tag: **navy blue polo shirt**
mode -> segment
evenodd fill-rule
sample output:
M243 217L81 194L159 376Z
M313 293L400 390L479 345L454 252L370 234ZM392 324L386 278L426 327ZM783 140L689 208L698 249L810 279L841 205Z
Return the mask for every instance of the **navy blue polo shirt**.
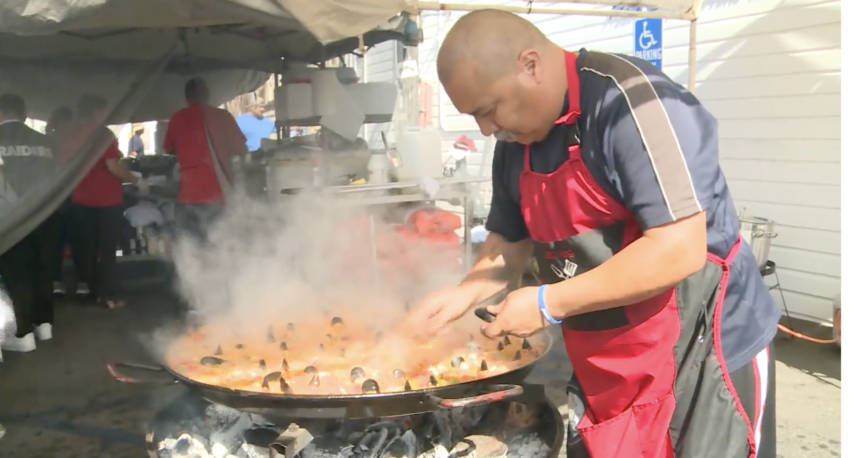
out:
M717 121L693 95L647 62L632 57L581 50L576 61L580 82L580 136L582 160L600 187L628 209L644 230L668 224L703 211L707 214L708 251L724 259L738 238L739 224L735 207L719 164ZM748 245L744 242L732 266L722 314L722 344L729 372L743 367L774 338L780 313L760 275L756 261ZM523 169L524 146L517 143L497 142L493 164L493 194L486 228L513 243L529 237L520 206L519 177ZM564 125L557 125L545 139L530 146L530 166L533 171L546 174L556 170L568 159L567 138Z

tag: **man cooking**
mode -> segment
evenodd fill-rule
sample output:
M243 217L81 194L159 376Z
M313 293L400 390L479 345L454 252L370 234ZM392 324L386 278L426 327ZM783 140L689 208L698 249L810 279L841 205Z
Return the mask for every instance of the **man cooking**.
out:
M569 385L569 458L775 457L774 365L771 349L779 313L762 280L750 248L739 238L737 214L718 163L717 121L692 94L646 62L631 57L587 51L569 52L549 41L534 25L519 16L494 10L480 10L464 16L453 27L439 49L437 67L440 81L458 111L473 115L483 134L498 138L493 165L493 196L486 228L491 232L472 271L460 285L429 296L411 318L433 332L463 315L473 305L499 290L501 281L519 278L532 252L536 256L542 286L520 288L489 310L498 317L482 329L489 338L506 334L526 336L552 324L560 324L574 376Z

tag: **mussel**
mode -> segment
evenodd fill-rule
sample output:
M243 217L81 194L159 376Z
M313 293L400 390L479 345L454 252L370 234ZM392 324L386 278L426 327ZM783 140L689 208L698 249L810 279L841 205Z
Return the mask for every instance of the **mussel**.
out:
M497 350L499 351L503 351L504 349L504 345L500 340L497 345Z
M267 343L275 343L276 340L275 337L272 332L268 332L267 335L266 339Z
M465 361L464 357L458 356L451 360L451 367L455 368L459 368Z
M218 345L214 353L214 355L218 356L223 355L223 352L220 345Z
M513 357L513 361L517 361L521 360L521 354L520 350L517 350L514 355Z
M269 383L273 383L280 378L281 378L281 374L280 371L276 371L278 372L272 372L268 374L263 378L262 385L263 388L267 388L269 384Z
M404 378L405 376L405 372L399 369L394 369L392 373L395 378Z
M244 349L244 345L242 344L236 344L235 347L236 349L240 350Z
M289 365L286 359L282 359L281 368L284 371L289 371Z
M365 371L360 367L353 367L350 373L350 377L353 382L356 382L357 380L365 377Z
M511 342L508 336L506 334L503 338L502 343L506 346L510 345L511 343Z
M314 374L309 383L310 386L314 386L318 387L320 384L320 379L318 374L314 373Z
M294 332L295 330L295 325L292 323L288 323L287 326L287 330L290 332Z
M258 363L259 368L262 369L266 369L266 364L265 360L261 359L260 359Z
M281 373L280 371L276 371L270 373L265 376L263 380L271 383L277 380L281 377Z
M489 369L486 360L482 360L480 365L479 372L482 372L490 370Z
M279 349L282 351L286 351L288 350L288 346L287 346L286 342L281 342L279 346Z
M304 369L304 373L311 374L317 374L318 372L317 368L313 366L308 366Z
M368 379L363 382L361 387L362 393L367 394L377 394L380 392L380 388L378 384L374 379Z
M524 350L531 350L532 348L531 344L529 343L527 339L524 338L522 343L521 348Z
M411 385L408 380L405 383L404 387L404 391L412 391L412 389Z
M223 359L211 356L206 356L208 357L204 357L200 360L200 364L204 365L205 366L215 366L223 364L225 361Z
M290 394L293 392L292 391L289 385L283 377L281 377L279 381L280 385L280 389L282 393L286 394Z
M334 326L338 324L343 324L343 320L339 317L336 316L332 318L331 322L331 326Z
M429 384L432 386L436 386L438 385L438 381L435 376L431 374L429 378Z

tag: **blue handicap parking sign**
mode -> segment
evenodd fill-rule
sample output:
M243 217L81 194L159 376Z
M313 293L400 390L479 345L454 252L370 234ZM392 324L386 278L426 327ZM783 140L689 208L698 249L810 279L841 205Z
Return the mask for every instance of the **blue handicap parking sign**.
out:
M662 33L662 19L640 19L635 22L634 31L634 53L635 57L648 61L659 69L662 69L663 52Z

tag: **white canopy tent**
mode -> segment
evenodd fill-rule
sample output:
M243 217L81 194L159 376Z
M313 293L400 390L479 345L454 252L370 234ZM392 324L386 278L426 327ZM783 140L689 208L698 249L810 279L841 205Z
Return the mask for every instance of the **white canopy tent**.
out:
M74 108L85 94L105 101L106 107L92 123L98 125L163 120L185 105L183 85L190 77L202 77L209 85L211 102L217 105L259 87L271 73L286 71L291 64L319 63L389 40L407 41L408 19L401 12L410 8L401 0L163 0L3 0L0 4L0 92L23 97L30 118L46 120L58 108ZM45 169L35 161L22 161L11 157L24 150L16 144L2 145L5 162L0 168L0 254L20 240L50 215L91 168L109 145L93 135L74 151L57 150L59 170Z

